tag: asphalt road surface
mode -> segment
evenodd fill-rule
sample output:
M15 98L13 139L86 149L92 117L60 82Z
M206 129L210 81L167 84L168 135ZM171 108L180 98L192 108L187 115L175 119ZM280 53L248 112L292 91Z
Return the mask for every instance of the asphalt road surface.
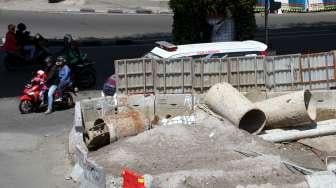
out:
M144 15L138 14L134 15L122 14L82 14L78 13L72 14L50 13L9 11L0 10L0 33L6 32L6 28L9 23L16 23L23 22L27 24L30 30L34 33L38 32L50 38L59 38L63 37L64 33L69 33L82 38L88 37L105 38L110 38L130 36L144 35L166 33L171 33L173 20L172 15ZM278 15L272 14L269 18L269 24L270 28L284 28L300 26L322 25L335 24L336 22L335 18L336 12L326 12L322 13L286 14ZM256 22L259 27L264 27L264 18L261 14L256 14Z
M18 107L19 102L18 97L23 87L31 78L31 73L35 68L26 69L13 72L7 72L1 64L0 67L0 83L1 87L0 94L0 181L0 187L12 188L25 187L29 188L44 187L53 188L57 187L62 188L67 188L78 187L78 185L67 179L71 171L71 167L67 153L68 136L73 120L73 109L63 110L57 111L49 115L45 115L42 113L20 114ZM104 81L113 71L113 60L122 58L133 57L138 57L151 48L145 45L137 46L123 46L89 47L82 49L91 57L97 61L96 67L98 80L96 87L89 91L79 91L79 98L97 97L100 93L99 89Z
M112 15L98 14L71 14L49 13L25 12L0 11L0 33L4 33L8 24L12 23L16 24L22 22L27 23L28 29L34 33L38 32L49 38L62 38L66 32L76 37L85 38L93 37L98 38L111 38L144 35L164 33L170 33L172 20L172 16L168 15L132 15L116 14Z
M33 34L37 32L49 38L62 38L66 32L78 38L121 39L127 37L131 37L142 40L144 36L157 38L159 40L163 36L171 36L172 22L172 15L144 15L114 14L82 14L78 13L74 14L47 13L27 12L0 11L0 33L5 33L7 24L23 22L26 23ZM321 13L308 13L294 14L270 15L269 20L269 42L270 48L280 54L304 52L315 52L326 51L336 49L336 12L323 12ZM264 17L256 13L256 21L258 28L255 39L260 41L264 41Z

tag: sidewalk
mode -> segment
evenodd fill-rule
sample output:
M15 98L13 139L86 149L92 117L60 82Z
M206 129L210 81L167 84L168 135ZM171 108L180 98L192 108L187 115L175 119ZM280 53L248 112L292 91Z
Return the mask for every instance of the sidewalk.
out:
M149 14L156 13L162 14L171 12L168 5L169 0L65 0L61 2L57 3L48 3L48 0L0 0L0 9L9 10L34 11L60 12L85 12L108 13L136 13Z

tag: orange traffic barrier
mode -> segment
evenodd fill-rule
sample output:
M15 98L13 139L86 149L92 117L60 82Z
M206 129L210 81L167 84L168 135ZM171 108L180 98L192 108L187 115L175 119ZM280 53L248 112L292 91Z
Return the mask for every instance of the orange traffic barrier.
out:
M145 188L144 181L144 177L140 175L135 172L128 169L124 169L122 172L123 182L123 188Z

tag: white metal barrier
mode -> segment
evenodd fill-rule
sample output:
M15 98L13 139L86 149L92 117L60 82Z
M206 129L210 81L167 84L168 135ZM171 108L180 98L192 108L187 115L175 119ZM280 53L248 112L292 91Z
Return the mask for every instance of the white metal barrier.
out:
M240 91L248 91L252 89L257 88L264 90L283 91L303 89L328 89L336 86L336 74L335 70L336 66L336 51L329 52L303 55L299 54L276 56L237 57L233 58L209 59L200 59L194 60L189 58L181 59L164 60L146 59L133 59L119 60L115 61L116 71L119 79L118 84L118 92L125 94L148 93L202 93L216 83L221 82L227 82L231 84Z

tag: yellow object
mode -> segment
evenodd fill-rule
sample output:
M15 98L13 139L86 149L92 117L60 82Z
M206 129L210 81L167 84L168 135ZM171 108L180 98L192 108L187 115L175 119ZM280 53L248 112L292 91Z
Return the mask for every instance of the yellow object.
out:
M144 183L144 178L139 178L138 181L138 183Z

